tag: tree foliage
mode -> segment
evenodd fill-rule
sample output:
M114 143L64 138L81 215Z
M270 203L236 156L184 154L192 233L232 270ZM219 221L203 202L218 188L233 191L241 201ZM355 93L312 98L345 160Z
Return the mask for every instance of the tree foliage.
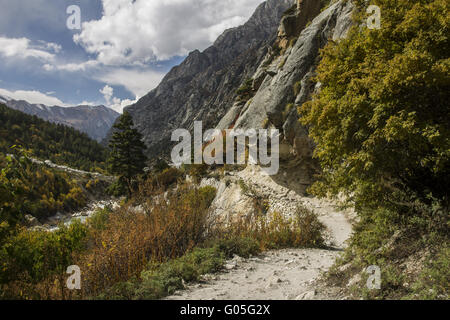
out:
M54 232L22 230L5 241L0 248L0 255L2 262L0 276L0 283L4 283L20 279L24 277L36 283L53 274L63 274L69 265L73 264L72 257L72 252L81 250L85 248L84 240L87 236L88 232L87 226L83 225L80 221L76 221L69 226L61 225L59 229Z
M23 148L31 150L34 157L46 160L50 160L55 163L72 167L88 171L93 171L103 167L107 156L107 150L87 135L67 126L51 123L38 118L10 108L0 104L0 152L9 153L11 145L21 145Z
M131 187L133 178L137 175L143 173L143 170L146 165L147 158L144 154L145 146L142 135L135 129L131 115L126 110L113 127L115 131L113 134L110 144L111 154L108 160L110 172L119 176L119 184L127 188L129 194L131 194Z
M32 162L24 151L19 148L14 148L11 155L3 157L0 153L0 238L8 232L14 229L17 224L21 222L26 214L31 215L39 219L45 218L55 214L59 211L63 212L77 209L86 205L87 201L86 193L82 190L78 183L69 178L67 174L62 172L58 172L46 167Z
M370 3L381 7L381 30L370 30L360 25L367 18L364 1L357 1L358 11L355 15L356 23L346 38L337 43L331 42L321 53L322 59L318 68L317 81L321 83L321 89L311 102L304 104L299 110L302 116L302 123L310 128L310 134L317 144L315 155L323 166L322 178L313 189L318 193L330 192L334 195L344 191L358 205L365 205L396 202L395 195L407 190L417 198L427 201L430 195L448 204L448 193L450 189L450 82L449 9L450 3L446 0L375 0Z

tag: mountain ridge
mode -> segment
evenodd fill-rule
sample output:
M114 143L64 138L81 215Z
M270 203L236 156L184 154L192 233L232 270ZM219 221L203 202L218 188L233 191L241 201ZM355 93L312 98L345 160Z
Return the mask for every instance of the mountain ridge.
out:
M202 120L204 127L214 128L229 109L237 95L236 91L243 82L254 73L276 38L276 34L281 18L285 11L294 5L294 0L269 0L259 5L252 17L242 26L226 30L211 46L202 52L198 50L193 50L180 65L174 67L163 79L160 84L137 102L126 109L132 116L137 129L141 132L148 147L149 156L167 155L172 131L179 128L192 129L194 120ZM110 130L106 140L112 135Z
M36 104L30 103L24 100L16 100L3 95L4 96L0 96L0 101L10 108L30 115L34 115L44 120L59 124L62 124L76 129L87 134L93 139L99 142L104 138L116 119L121 115L114 110L102 105L97 106L81 105L72 107L50 106L42 104Z
M85 171L92 171L98 168L105 169L105 164L107 156L107 150L101 146L98 142L90 138L87 134L68 126L54 123L9 107L0 102L0 154L10 154L15 152L16 147L26 150L31 152L30 157L44 161L49 160L54 163L60 165L65 165Z

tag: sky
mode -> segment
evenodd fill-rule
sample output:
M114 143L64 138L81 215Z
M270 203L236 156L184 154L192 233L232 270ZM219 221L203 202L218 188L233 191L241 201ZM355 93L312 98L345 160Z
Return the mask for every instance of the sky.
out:
M203 50L210 46L224 30L244 24L263 0L40 0L0 0L0 94L17 100L22 99L32 103L40 103L48 105L71 106L83 104L108 106L119 112L126 106L131 104L157 86L166 73L185 58L188 53L196 49Z

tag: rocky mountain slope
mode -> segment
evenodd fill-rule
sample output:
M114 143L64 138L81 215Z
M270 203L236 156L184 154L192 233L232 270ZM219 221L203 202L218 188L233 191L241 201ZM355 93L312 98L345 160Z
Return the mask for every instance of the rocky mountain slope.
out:
M236 91L244 80L252 76L273 43L279 23L284 12L294 4L294 0L268 0L260 5L246 24L226 31L217 39L213 45L202 52L198 51L191 52L182 64L173 68L166 76L158 87L142 98L135 104L127 108L133 117L136 126L143 134L151 156L167 153L172 131L178 128L192 129L194 120L202 120L205 128L213 128L231 107L236 97Z
M0 101L10 108L23 112L30 115L35 115L40 118L51 122L66 125L74 128L89 135L93 139L100 141L105 138L106 135L114 123L114 121L118 118L119 114L113 110L104 106L88 106L84 105L72 107L48 106L40 104L32 104L22 100L18 101L7 97L0 96Z
M280 156L285 160L306 160L310 158L313 148L312 142L308 137L308 131L300 125L298 119L297 107L310 99L312 93L321 86L312 81L316 66L319 60L319 50L325 46L329 39L336 40L345 36L351 25L352 21L351 17L353 6L350 1L338 1L319 14L320 7L315 0L299 0L298 8L290 14L284 16L279 31L274 50L268 53L252 78L252 98L245 101L235 101L234 105L220 122L217 128L226 129L231 127L247 129L272 127L280 130L283 139L280 148Z
M245 215L263 205L267 210L267 214L277 212L290 217L297 207L306 207L316 212L321 220L327 227L329 234L328 248L272 251L262 256L245 259L236 256L228 262L224 274L204 276L203 282L189 287L168 299L238 299L246 300L269 299L307 300L314 299L346 299L346 295L339 289L319 285L322 273L329 269L346 246L346 240L350 239L355 213L351 210L341 212L334 203L306 195L306 188L312 183L315 167L311 159L314 144L308 137L307 129L299 125L297 107L307 101L320 86L313 81L320 48L324 47L329 39L336 40L345 36L352 23L351 15L354 6L348 1L337 1L322 12L317 0L299 0L297 8L291 10L283 17L273 49L269 51L254 74L244 99L237 97L232 107L220 121L217 128L221 129L236 128L278 128L282 134L280 173L274 176L262 175L259 166L249 166L240 172L228 172L219 180L213 177L202 179L201 186L212 185L219 191L211 207L215 214L224 216Z

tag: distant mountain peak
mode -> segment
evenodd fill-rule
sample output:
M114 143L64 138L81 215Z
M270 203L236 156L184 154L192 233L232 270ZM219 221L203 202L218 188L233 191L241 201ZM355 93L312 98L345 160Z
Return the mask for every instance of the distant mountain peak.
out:
M32 115L36 116L50 122L66 125L74 128L89 135L93 140L102 141L105 137L117 118L121 115L115 111L103 105L96 106L88 105L81 105L72 107L50 106L42 104L35 104L22 100L17 100L4 96L0 96L0 103L3 103L10 108Z

